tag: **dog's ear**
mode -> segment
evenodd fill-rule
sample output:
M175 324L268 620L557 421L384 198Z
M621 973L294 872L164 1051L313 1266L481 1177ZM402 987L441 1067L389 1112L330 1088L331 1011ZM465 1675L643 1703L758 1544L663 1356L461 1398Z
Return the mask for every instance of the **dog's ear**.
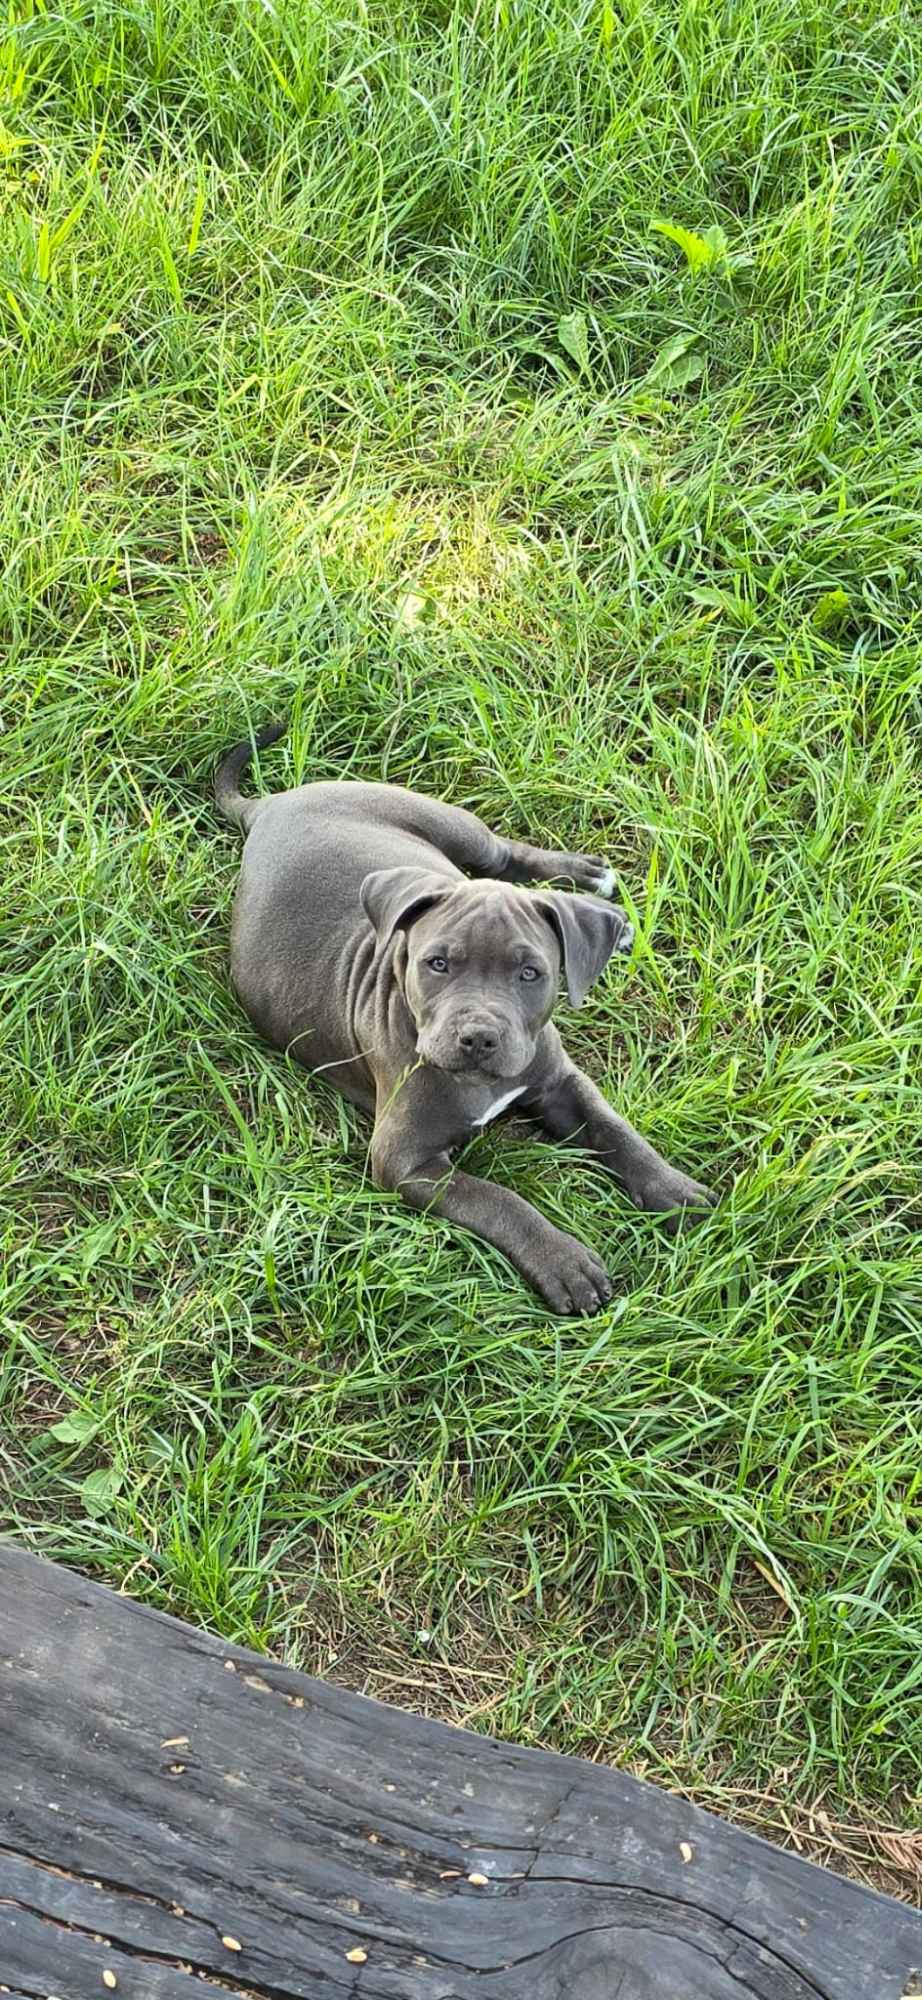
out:
M537 894L533 899L557 935L569 999L574 1008L581 1005L589 989L615 951L626 952L632 948L633 930L625 914L619 907L589 895L550 891Z
M451 879L432 871L409 867L396 867L372 872L362 882L360 894L363 908L374 928L381 946L386 945L397 928L405 925L444 898L455 885Z

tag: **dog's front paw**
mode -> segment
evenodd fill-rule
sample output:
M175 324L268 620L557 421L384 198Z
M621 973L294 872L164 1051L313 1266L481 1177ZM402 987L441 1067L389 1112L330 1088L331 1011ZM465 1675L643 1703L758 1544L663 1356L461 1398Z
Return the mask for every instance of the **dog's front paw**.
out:
M528 1273L536 1289L554 1313L570 1316L594 1315L610 1303L614 1295L614 1287L602 1261L592 1249L562 1232L555 1232L555 1240L542 1255L540 1262Z
M638 1194L637 1205L643 1209L663 1214L666 1219L665 1225L672 1234L697 1219L716 1205L718 1197L704 1185L673 1169L658 1174L644 1185Z

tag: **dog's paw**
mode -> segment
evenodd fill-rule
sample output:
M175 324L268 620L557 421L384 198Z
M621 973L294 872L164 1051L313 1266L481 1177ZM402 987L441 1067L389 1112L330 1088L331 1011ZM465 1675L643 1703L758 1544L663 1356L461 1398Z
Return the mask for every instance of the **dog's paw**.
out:
M573 854L566 857L566 871L580 890L595 893L609 900L614 897L616 883L614 870L609 862L601 858L579 854Z
M673 1233L699 1219L717 1204L718 1197L707 1187L676 1170L671 1169L659 1174L641 1189L637 1202L638 1207L664 1215L666 1228Z
M569 1316L585 1316L597 1313L610 1303L614 1295L614 1287L602 1261L593 1250L579 1241L558 1231L554 1244L549 1247L541 1262L530 1274L535 1288L553 1312Z

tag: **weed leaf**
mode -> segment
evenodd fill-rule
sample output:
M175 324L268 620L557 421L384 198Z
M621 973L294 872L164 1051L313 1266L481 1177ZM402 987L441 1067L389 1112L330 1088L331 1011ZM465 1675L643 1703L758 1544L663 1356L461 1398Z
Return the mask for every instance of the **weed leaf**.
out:
M557 336L561 346L574 361L582 374L588 372L589 364L588 334L586 316L577 310L559 319L557 330Z

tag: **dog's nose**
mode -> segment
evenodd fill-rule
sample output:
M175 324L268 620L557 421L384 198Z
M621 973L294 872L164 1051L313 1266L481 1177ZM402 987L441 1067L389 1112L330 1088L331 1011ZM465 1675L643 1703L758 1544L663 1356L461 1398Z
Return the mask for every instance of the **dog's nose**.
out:
M459 1031L459 1045L466 1055L481 1058L495 1053L499 1039L497 1031L492 1027L485 1024L468 1023Z

